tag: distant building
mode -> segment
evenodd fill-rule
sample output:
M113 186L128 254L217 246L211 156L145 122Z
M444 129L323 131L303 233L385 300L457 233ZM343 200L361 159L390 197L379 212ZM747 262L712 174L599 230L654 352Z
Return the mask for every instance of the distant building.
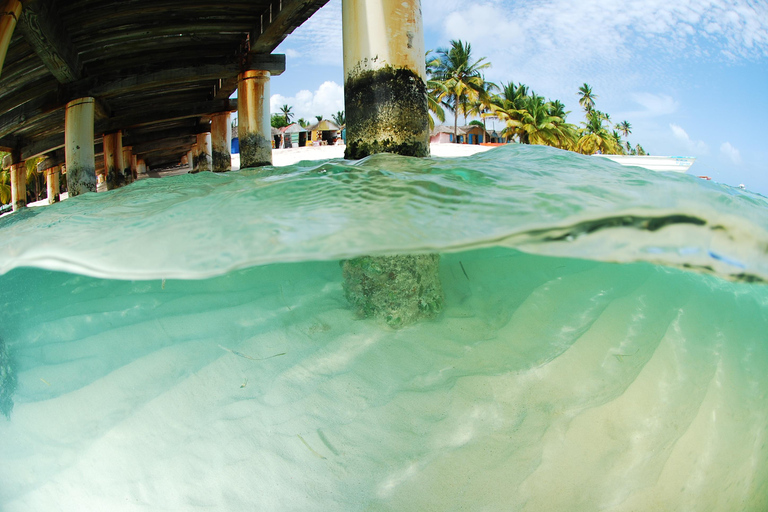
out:
M458 138L458 143L471 144L480 144L486 142L490 142L491 138L488 133L482 126L474 125L457 126L456 134ZM430 143L454 143L454 130L453 126L438 125L431 131L430 138Z
M287 148L296 147L302 147L307 145L307 136L309 132L296 123L291 124L280 129L283 135L283 147Z
M335 122L324 119L307 127L307 131L312 135L310 135L313 145L334 145L341 136L341 129Z

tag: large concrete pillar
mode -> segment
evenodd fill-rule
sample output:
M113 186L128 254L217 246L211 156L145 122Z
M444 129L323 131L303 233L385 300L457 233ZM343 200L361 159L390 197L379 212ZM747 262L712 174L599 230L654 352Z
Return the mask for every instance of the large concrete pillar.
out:
M124 175L123 149L122 144L122 132L117 132L109 133L103 135L104 160L105 168L107 189L112 190L124 186L126 182Z
M388 152L408 156L429 157L429 117L427 99L424 44L420 0L342 0L345 85L345 111L347 124L346 159L359 159L375 153ZM398 328L421 319L435 317L442 309L444 300L439 274L439 254L358 257L343 263L344 288L347 298L361 316L380 318L392 327Z
M224 112L213 115L211 125L212 149L212 167L214 172L226 172L231 170L231 135L230 112Z
M88 97L71 101L66 105L65 128L65 145L67 176L67 183L70 198L86 192L96 192L97 182L95 168L94 139L94 98Z
M60 201L60 166L55 166L47 170L46 171L46 176L47 190L48 204L52 204Z
M194 157L195 153L194 144L193 147L186 153L187 165L189 166L190 172L189 170L190 173L194 172Z
M347 143L344 158L358 159L374 153L385 152L422 157L429 156L429 119L427 99L424 42L420 0L343 0L342 9L345 85L345 112L347 124Z
M123 170L122 170L125 183L128 184L133 182L135 178L134 177L132 169L132 146L123 146L122 150L123 166Z
M2 73L2 69L9 45L15 28L22 11L22 3L18 0L0 0L0 76Z
M26 206L27 204L26 198L27 194L26 185L26 179L27 175L25 161L13 163L10 169L11 185L11 199L14 212Z
M190 173L197 173L198 171L199 148L199 145L196 141L192 146L190 151L191 155L190 165L191 169L190 168Z
M203 172L212 170L212 141L210 132L205 132L197 134L197 145L198 151L195 163L195 172Z
M271 165L272 159L271 127L269 105L269 89L270 71L250 70L240 74L238 78L238 133L240 149L240 168L244 168Z

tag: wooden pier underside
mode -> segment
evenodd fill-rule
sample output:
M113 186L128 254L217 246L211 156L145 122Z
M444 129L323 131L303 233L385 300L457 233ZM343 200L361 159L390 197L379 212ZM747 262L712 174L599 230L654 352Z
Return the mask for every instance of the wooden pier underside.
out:
M64 107L69 100L88 96L96 98L96 154L100 154L101 134L123 129L123 144L153 167L177 164L194 142L196 133L206 131L211 114L237 109L237 102L228 98L237 89L237 74L252 68L279 72L285 65L284 56L270 54L281 41L329 0L229 0L222 2L191 0L22 0L23 6L0 76L0 150L15 152L18 158L26 159L59 150L64 146Z

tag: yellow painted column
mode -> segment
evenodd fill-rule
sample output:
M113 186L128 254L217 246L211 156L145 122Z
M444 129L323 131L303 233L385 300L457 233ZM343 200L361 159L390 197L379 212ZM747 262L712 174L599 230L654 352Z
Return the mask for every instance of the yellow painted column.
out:
M123 158L122 133L118 131L113 133L103 134L104 159L106 176L107 189L110 190L116 189L125 185L125 181L123 173L124 165Z
M131 171L134 180L138 180L138 159L137 155L132 155L131 162Z
M198 155L196 161L196 165L195 172L203 172L212 170L212 141L210 132L206 132L197 134L197 139Z
M70 198L88 192L96 192L97 182L95 168L94 141L94 98L88 97L71 101L66 105L65 126L65 147L67 174L67 184Z
M420 0L342 0L343 54L345 81L345 107L347 138L345 158L358 159L375 153L386 152L419 157L429 156L429 118L427 98L424 41Z
M272 159L271 127L269 105L269 88L270 72L261 70L250 70L238 75L238 134L240 150L240 168L244 168L271 165Z
M22 11L22 5L19 0L0 0L0 76L2 73L2 69L9 45L15 28Z
M420 0L342 0L343 52L345 79L345 108L347 137L345 158L356 159L383 152L420 157L429 157L429 118L427 98L424 42ZM384 321L392 327L398 328L421 319L434 317L442 310L444 297L439 276L439 254L421 254L367 257L343 261L344 290L348 300L361 316L373 317Z
M23 161L12 165L10 170L11 184L11 191L13 210L14 212L26 206L27 203L26 198L27 194L26 185L26 179L27 175L26 170L26 165Z
M224 112L213 115L211 125L212 151L212 168L214 172L226 172L231 170L231 133L230 112Z
M61 167L57 165L46 170L46 178L47 190L48 204L52 204L60 201L60 171Z
M123 162L123 170L122 170L125 183L132 183L134 180L134 176L132 170L132 146L123 146L122 154Z

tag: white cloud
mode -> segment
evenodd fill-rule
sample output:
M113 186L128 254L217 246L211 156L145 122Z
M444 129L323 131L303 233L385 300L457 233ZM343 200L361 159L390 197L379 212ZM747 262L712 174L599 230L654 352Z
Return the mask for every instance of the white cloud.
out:
M720 147L720 151L722 155L726 157L734 164L738 165L742 163L741 155L739 150L730 144L730 142L724 142Z
M279 113L281 107L286 104L292 107L292 111L294 115L293 120L297 120L303 118L309 121L313 121L316 115L321 115L326 118L330 119L333 114L344 110L344 100L343 87L332 81L325 81L316 91L302 90L298 92L292 97L286 97L280 94L275 94L270 97L270 111L273 113Z
M342 35L341 0L331 0L320 9L302 25L295 29L293 33L288 36L284 42L275 49L275 53L284 53L290 58L304 63L337 66L342 67Z
M674 100L671 96L663 94L641 93L636 93L631 95L633 101L641 106L643 110L623 114L619 117L648 118L658 117L671 114L677 111L679 106L678 102Z
M670 124L669 126L675 139L682 143L684 148L695 156L708 153L708 146L702 141L698 141L692 140L685 130L677 124Z

